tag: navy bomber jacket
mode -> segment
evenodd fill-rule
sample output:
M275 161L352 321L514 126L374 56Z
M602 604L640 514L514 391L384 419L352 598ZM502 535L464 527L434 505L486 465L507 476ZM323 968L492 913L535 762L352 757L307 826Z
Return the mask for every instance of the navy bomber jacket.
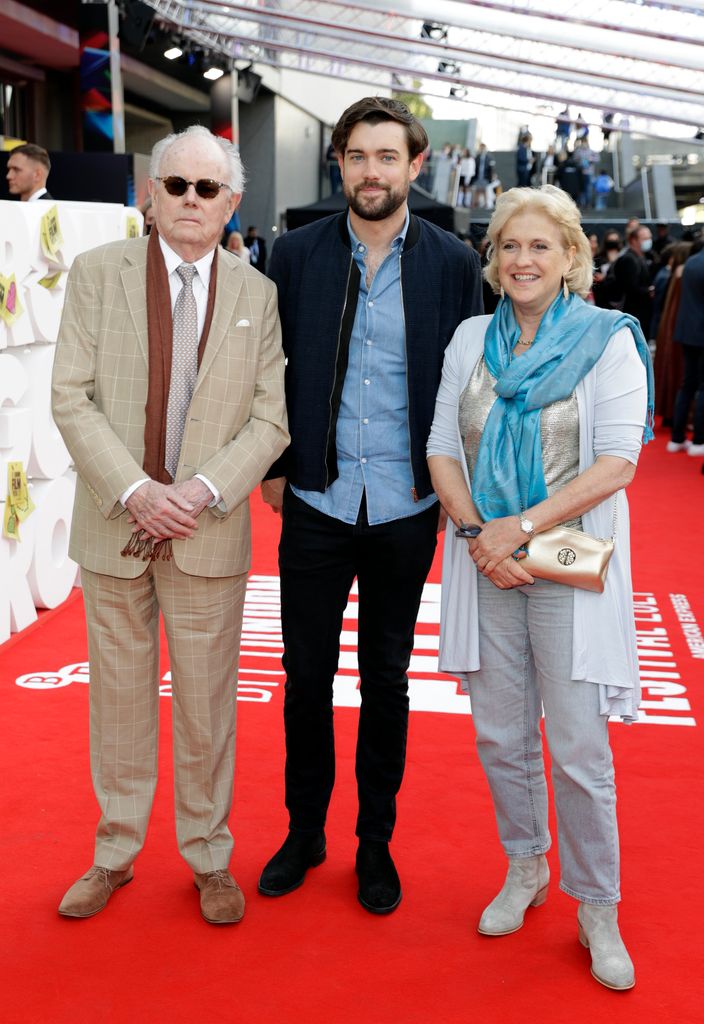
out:
M291 445L267 472L267 479L284 477L301 489L323 492L337 477L336 424L348 360L349 345L357 306L360 275L352 255L346 211L283 234L274 244L267 274L276 283L286 358L286 396ZM400 261L408 373L408 405L410 449L416 501L433 492L425 452L441 375L444 352L459 322L483 312L480 266L477 254L455 236L412 214Z

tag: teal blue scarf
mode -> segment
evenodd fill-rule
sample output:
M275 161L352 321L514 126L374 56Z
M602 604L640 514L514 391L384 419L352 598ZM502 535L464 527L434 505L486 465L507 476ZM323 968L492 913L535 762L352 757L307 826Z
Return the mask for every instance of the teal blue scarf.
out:
M473 499L484 521L519 513L547 498L542 457L540 418L542 408L571 395L578 383L598 361L612 336L622 327L629 326L647 375L648 399L643 444L652 439L654 400L653 373L649 350L638 321L620 311L594 307L572 293L566 300L561 292L544 314L531 348L519 358L511 357L520 333L511 302L507 297L500 301L485 335L484 354L486 366L496 381L495 390L499 396L493 405L483 431L473 476Z

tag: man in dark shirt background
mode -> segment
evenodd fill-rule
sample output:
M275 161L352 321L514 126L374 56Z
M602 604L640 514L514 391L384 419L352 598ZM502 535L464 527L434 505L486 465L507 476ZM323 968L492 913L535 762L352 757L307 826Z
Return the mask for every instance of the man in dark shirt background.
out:
M266 243L264 239L258 235L258 228L254 224L248 227L246 236L244 238L244 243L250 252L250 264L262 273L266 273L266 260L267 256Z
M652 237L650 228L639 224L630 229L627 235L627 249L618 259L614 267L614 275L619 294L623 296L623 311L632 315L639 320L646 339L649 334L654 290L651 283L651 265L645 255L652 250Z

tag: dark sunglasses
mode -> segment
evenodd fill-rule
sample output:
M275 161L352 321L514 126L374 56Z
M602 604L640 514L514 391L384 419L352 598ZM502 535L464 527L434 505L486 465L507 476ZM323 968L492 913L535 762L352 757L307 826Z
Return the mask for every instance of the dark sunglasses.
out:
M219 182L212 179L200 179L195 182L187 180L179 176L169 176L167 177L157 177L155 180L162 182L168 194L174 196L180 197L184 195L190 185L193 185L198 196L204 199L214 199L219 193L221 188L231 188L228 184Z

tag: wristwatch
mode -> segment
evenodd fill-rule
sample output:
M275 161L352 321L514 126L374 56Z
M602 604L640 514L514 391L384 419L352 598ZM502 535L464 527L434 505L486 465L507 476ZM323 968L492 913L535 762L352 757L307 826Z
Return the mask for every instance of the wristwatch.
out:
M455 533L455 537L466 539L474 539L481 533L482 527L476 524L467 524L460 520L459 526Z
M520 526L521 530L526 534L527 534L529 539L533 537L535 531L533 522L524 515L526 514L522 512L519 514Z

